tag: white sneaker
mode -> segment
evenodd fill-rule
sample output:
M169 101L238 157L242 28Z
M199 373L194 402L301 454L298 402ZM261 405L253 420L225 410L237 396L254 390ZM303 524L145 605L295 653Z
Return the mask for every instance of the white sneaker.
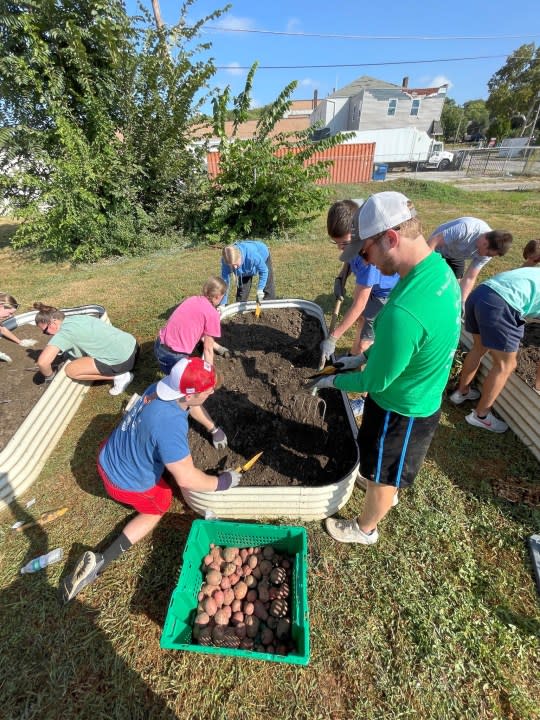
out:
M465 417L466 421L471 425L497 433L503 433L508 429L508 425L503 421L497 418L490 412L489 412L485 418L479 418L474 409L470 414Z
M365 401L363 397L359 397L361 398L355 399L350 401L351 409L355 418L362 417L363 414Z
M368 534L362 531L359 527L356 519L350 520L343 520L327 518L325 522L326 528L331 537L340 542L349 543L357 543L367 545L374 545L378 540L379 535L377 528Z
M468 400L476 400L480 398L481 394L478 390L474 388L470 388L466 394L462 394L457 388L449 397L450 402L456 405L460 405L464 402Z
M128 386L132 381L134 377L133 373L127 372L119 375L114 378L114 382L112 387L109 391L109 394L115 396L121 394Z

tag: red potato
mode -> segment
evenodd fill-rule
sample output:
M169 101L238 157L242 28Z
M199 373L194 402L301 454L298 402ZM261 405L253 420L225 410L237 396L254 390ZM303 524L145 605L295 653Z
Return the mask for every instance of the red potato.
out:
M236 573L236 572L229 576L229 578L231 583L231 587L237 584L240 579L240 577L239 573Z
M262 576L261 570L259 566L256 566L252 571L252 576L258 580L259 580L263 577Z
M287 574L285 570L281 567L274 567L270 574L270 581L275 585L279 585L283 583L287 578Z
M281 618L285 616L288 610L288 602L284 599L276 599L271 603L270 608L270 614L276 617Z
M203 564L204 566L208 566L212 563L214 559L212 555L210 553L203 558Z
M251 575L246 576L244 580L245 581L248 588L253 589L257 587L258 582L252 573Z
M238 568L242 566L242 559L240 555L237 555L234 559L234 561L233 561L237 567Z
M231 616L230 620L231 624L236 626L237 625L241 623L243 624L244 622L244 613L242 612L236 612L231 615Z
M216 589L212 596L212 597L216 603L217 608L221 608L223 606L224 602L224 592L218 589Z
M242 564L243 563L247 562L248 556L248 550L245 548L243 548L239 550L239 554L242 560Z
M204 646L208 646L212 644L212 631L210 627L201 628L198 639L200 644Z
M245 602L243 606L243 611L245 614L250 616L254 614L254 612L255 606L253 602Z
M221 584L222 576L220 572L214 569L211 569L207 572L206 579L207 584L217 586Z
M215 613L214 618L216 625L221 625L226 626L229 621L229 614L224 609L220 609Z
M241 568L241 575L245 577L249 576L252 572L252 568L247 564L243 564Z
M269 560L272 559L275 554L275 551L273 547L269 545L267 545L263 547L262 553L264 558Z
M248 556L247 563L251 569L254 569L258 564L258 557L252 554Z
M215 601L212 597L207 597L203 602L204 611L211 617L214 616L217 611L217 605Z
M217 571L220 572L222 563L219 561L214 560L207 568L208 570L212 569Z
M225 576L229 576L233 575L236 571L237 567L235 563L231 562L226 562L222 570L222 574Z
M247 632L246 626L244 622L240 623L238 623L235 628L235 631L238 637L242 640L247 637L246 636L246 632Z
M232 612L237 612L241 610L242 608L242 601L239 599L235 599L231 604L231 608Z
M252 638L247 637L243 639L242 639L240 644L240 648L246 650L253 650L254 644L254 642Z
M250 602L254 602L258 597L257 592L255 589L250 589L246 595L246 601Z
M248 588L245 582L239 580L234 587L234 594L236 599L244 599L247 594Z
M291 623L289 618L281 618L278 623L276 630L276 635L279 640L285 639L289 636L291 629Z
M274 634L270 628L268 627L267 627L262 630L261 635L261 640L262 644L267 646L268 645L272 643L274 639Z
M271 573L273 566L270 560L269 559L265 559L260 562L259 567L261 572L263 576L267 576Z
M220 584L221 589L224 591L230 588L231 586L230 577L222 577Z
M195 619L195 625L202 627L209 625L210 619L209 615L205 612L201 612L199 613L198 613Z
M245 621L247 637L251 638L255 638L259 629L260 622L258 618L254 616L249 616L245 617Z
M227 547L222 551L223 559L227 562L234 562L239 552L239 549L235 547Z
M268 612L264 604L260 600L256 600L254 604L254 613L256 617L262 620L266 620L268 616Z
M229 588L229 589L223 591L224 600L223 601L224 605L228 606L232 604L232 603L235 599L235 595L233 590Z

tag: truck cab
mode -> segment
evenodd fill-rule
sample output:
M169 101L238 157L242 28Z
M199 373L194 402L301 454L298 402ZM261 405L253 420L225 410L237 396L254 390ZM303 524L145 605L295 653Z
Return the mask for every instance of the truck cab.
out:
M444 150L444 146L442 142L434 141L431 146L430 152L426 162L426 167L442 170L448 169L452 164L454 157L453 153Z

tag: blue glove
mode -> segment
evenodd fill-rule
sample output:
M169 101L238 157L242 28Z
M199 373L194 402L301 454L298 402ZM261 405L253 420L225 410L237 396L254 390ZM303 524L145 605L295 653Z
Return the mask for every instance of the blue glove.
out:
M212 443L215 449L223 449L227 447L228 443L227 437L224 431L220 427L216 426L211 432L212 439Z
M224 491L235 487L239 484L242 477L242 473L230 468L221 473L218 477L218 481L216 491Z
M258 303L261 303L264 299L264 291L262 290L258 290L256 294L256 298Z
M334 380L337 375L325 375L327 376L316 377L311 379L306 382L306 387L310 389L334 388Z
M330 335L322 341L320 345L321 355L325 360L329 360L335 351L337 339Z

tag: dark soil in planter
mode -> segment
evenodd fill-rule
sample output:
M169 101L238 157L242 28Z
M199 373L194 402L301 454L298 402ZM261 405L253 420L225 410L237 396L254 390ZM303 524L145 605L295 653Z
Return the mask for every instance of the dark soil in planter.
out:
M518 365L516 372L527 384L534 388L536 379L536 369L537 365L540 360L540 322L528 323L525 327L525 333L520 351L518 355Z
M217 358L216 365L224 377L223 386L210 397L205 405L215 421L223 427L229 439L229 448L224 451L214 451L206 434L194 426L190 433L190 445L195 465L200 468L217 470L239 466L259 451L264 451L263 456L244 477L242 484L248 486L319 486L339 481L352 470L356 462L355 436L346 415L341 393L334 390L322 390L319 397L327 404L324 422L314 413L306 411L306 422L292 419L290 407L299 394L306 398L307 408L316 401L303 387L303 380L315 371L320 357L319 345L322 335L319 321L295 308L277 310L265 310L257 321L253 312L237 315L223 323L221 343L233 352L231 359Z

